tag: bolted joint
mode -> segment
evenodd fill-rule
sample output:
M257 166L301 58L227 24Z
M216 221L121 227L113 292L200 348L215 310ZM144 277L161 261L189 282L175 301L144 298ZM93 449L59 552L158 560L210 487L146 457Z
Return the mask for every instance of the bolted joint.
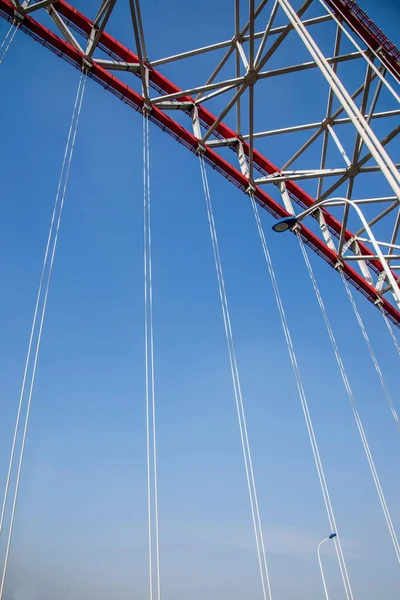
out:
M14 12L14 19L13 24L18 27L20 26L25 18L25 14L17 9L15 9Z
M245 84L250 86L255 84L258 78L258 74L257 73L254 69L250 71L245 75L244 80Z
M327 117L322 121L321 125L322 129L326 130L329 127L327 126L332 126L334 123L334 121L332 117Z
M356 165L352 165L348 168L347 173L348 177L354 177L359 173L360 169L361 168Z
M232 46L235 46L238 41L241 44L243 44L244 38L243 40L243 36L239 33L237 33L232 39Z
M300 222L299 224L298 222L293 225L290 230L295 234L300 234L302 228Z
M93 66L93 61L84 57L82 59L82 67L81 67L84 74L87 75L90 70Z
M374 305L380 308L382 307L383 303L383 301L381 297L379 296L373 301Z

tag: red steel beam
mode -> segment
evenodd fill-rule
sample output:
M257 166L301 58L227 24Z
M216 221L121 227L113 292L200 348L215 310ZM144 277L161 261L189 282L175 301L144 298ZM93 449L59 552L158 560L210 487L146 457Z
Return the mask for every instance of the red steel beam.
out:
M82 67L83 57L76 49L31 17L26 16L19 28L26 33L78 68ZM143 97L94 61L88 75L137 111L142 111L144 104ZM348 280L372 302L379 304L384 312L396 325L400 327L400 312L374 289L361 275L347 264L343 262L343 271ZM194 135L163 112L157 106L153 106L150 115L150 120L196 154L199 148L199 142ZM245 192L248 188L249 182L243 174L211 148L206 147L204 157L207 163ZM87 17L62 0L57 1L57 11L68 20L70 25L88 36L92 28L92 23ZM302 225L301 234L304 241L333 267L338 264L339 259L337 253L328 247L323 241L307 228ZM131 51L104 31L100 40L100 47L114 57L127 62L138 62L138 57ZM259 205L278 219L289 215L286 210L264 191L256 185L254 195ZM182 90L154 69L150 69L150 81L153 86L167 93L175 93ZM286 185L292 197L302 206L310 206L316 201L294 182L287 181ZM261 171L270 174L280 170L258 152L254 151L254 161ZM14 8L9 0L0 0L0 16L10 20L14 17ZM328 226L337 236L341 230L341 223L326 210L322 209ZM198 105L199 117L206 126L211 126L217 118L203 107ZM228 139L235 138L240 140L233 130L222 123L216 129L219 136ZM376 272L380 272L384 269L379 261L367 261ZM370 255L370 250L365 245L360 244L361 254ZM346 230L344 239L349 240L354 236L350 231ZM245 152L249 152L249 145L242 141ZM193 101L189 96L181 96L183 101Z
M100 44L103 50L110 53L119 60L133 63L138 62L138 56L106 32L100 37ZM92 24L88 19L78 11L65 2L60 0L57 4L57 11L86 36L90 35ZM150 68L149 79L154 86L166 94L179 93L181 89L155 69ZM286 186L292 197L303 207L310 207L316 201L294 182L287 181ZM253 149L253 162L261 173L268 175L280 172L279 168L264 157L261 153ZM199 118L206 127L211 127L217 118L201 105L197 105ZM341 230L341 223L323 208L326 224L335 235L339 237ZM236 132L222 122L216 128L217 134L224 139L239 138ZM369 261L370 266L378 273L383 270L380 261ZM364 244L359 243L361 254L370 255L370 250ZM245 154L249 155L249 144L241 140ZM182 96L178 98L180 101L193 102L191 96ZM351 239L354 235L346 229L345 234L345 241Z
M138 62L138 56L106 32L100 37L100 44L103 49L122 61L129 62ZM60 0L57 4L57 11L86 36L90 35L92 24L85 16L64 1ZM180 88L156 70L151 68L149 75L150 82L159 90L167 94L181 92ZM294 182L288 181L286 187L294 199L303 207L310 207L316 201ZM259 152L254 149L253 154L253 162L263 174L279 173L279 169ZM339 236L341 231L341 223L327 211L323 209L325 220L327 225L335 235ZM215 116L202 106L198 105L198 116L206 127L212 126L216 120ZM215 132L224 139L239 138L236 133L222 122L217 127ZM376 272L382 272L382 266L379 261L367 261ZM368 247L359 242L360 254L369 255L370 251ZM180 96L179 101L194 102L190 96ZM351 239L354 235L346 229L345 234L345 241ZM249 156L249 145L242 141L244 152Z
M354 0L323 0L341 21L345 21L353 31L363 40L366 45L378 55L380 59L396 79L400 83L400 52L398 49L375 24Z

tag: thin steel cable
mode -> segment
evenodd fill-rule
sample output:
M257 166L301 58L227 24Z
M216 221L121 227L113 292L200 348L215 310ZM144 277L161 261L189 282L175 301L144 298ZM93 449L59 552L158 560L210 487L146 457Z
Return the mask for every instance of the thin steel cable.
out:
M7 54L17 32L19 28L19 22L16 26L12 23L4 38L2 43L0 46L0 64L2 63ZM7 44L7 41L13 28L14 28L14 30Z
M300 246L315 292L325 323L328 332L343 381L350 403L370 469L389 531L397 559L400 563L400 547L397 536L386 501L385 497L370 449L369 445L355 400L339 350L327 313L322 297L319 290L308 255L299 233L297 233Z
M323 498L331 531L335 532L338 536L334 539L337 558L347 599L352 600L353 596L351 584L347 569L332 503L320 453L309 409L306 395L289 326L283 304L272 260L267 243L265 234L254 197L251 194L251 201L256 222L274 293L286 341L300 399L304 417L310 441L317 472Z
M39 354L50 286L61 220L66 193L78 126L82 105L86 81L86 77L81 73L77 94L78 102L76 100L73 112L73 118L75 115L75 121L72 119L73 126L68 138L70 145L68 149L66 161L63 161L63 167L60 176L55 205L58 209L58 217L53 213L51 224L51 234L54 232L53 241L49 246L51 253L44 290L44 294L40 317L40 322L37 337L26 411L16 478L7 542L0 587L0 600L3 598L4 586L7 570L13 531L20 483L20 479L23 461L28 427ZM63 185L60 183L64 174L64 181ZM46 249L45 257L48 258L48 250ZM62 186L61 198L59 192ZM56 225L54 231L54 223L56 220ZM40 292L44 289L42 285Z
M250 446L248 434L240 381L232 330L226 290L223 274L222 263L220 256L217 234L212 206L211 197L205 165L203 160L203 165L204 182L207 193L209 204L211 225L214 233L215 249L219 268L220 282L222 289L226 320L229 335L232 360L236 382L236 386L239 423L242 428L245 447L245 451L247 454L247 466L253 492L253 501L258 529L259 541L261 552L262 562L266 576L269 594L271 596L264 540L262 533L262 525L260 515L254 474Z
M389 321L389 320L383 311L381 311L382 315L392 339L399 355L400 355L400 347L398 343L392 327Z
M260 537L260 531L262 531L259 510L254 498L254 476L251 461L249 465L249 447L246 424L241 395L241 390L233 339L226 294L221 262L220 257L215 225L212 209L210 206L209 220L213 244L214 255L217 261L216 265L218 282L220 286L220 296L222 304L223 316L227 334L227 338L231 369L238 415L238 419L242 443L245 464L246 474L248 481L250 502L255 532L257 549L264 596L265 596L265 584L263 566L265 570L266 565L265 550L262 536ZM205 169L201 170L204 176L203 183L207 192L207 200L210 200L210 194Z
M151 227L150 202L150 154L149 131L149 120L147 117L147 162L148 168L147 172L148 184L147 188L149 200L148 205L148 223L149 227L148 232L149 251L148 255L149 261L149 291L150 313L150 342L151 364L151 378L152 400L152 424L153 446L153 474L154 496L155 530L156 556L157 592L157 600L161 599L160 578L160 562L159 539L159 522L158 499L158 478L157 455L156 417L155 386L154 359L154 339L153 316L153 293L152 270L152 250Z
M214 256L216 260L217 277L220 288L220 296L222 307L224 323L226 330L229 356L236 403L240 433L244 458L246 474L249 488L249 495L252 515L255 532L257 550L264 597L266 593L265 586L264 571L266 562L265 559L265 550L263 542L260 538L261 524L259 512L256 508L254 497L254 476L251 465L249 465L249 446L247 436L247 426L245 430L243 404L241 401L241 390L234 345L229 312L221 262L215 224L212 207L207 204L208 214L213 246ZM211 199L205 167L203 162L202 167L203 184L207 193L207 197L206 201L211 203Z
M0 46L0 55L1 57L1 52L3 49L14 26L14 25L15 24L11 23L9 28L6 33Z
M224 280L218 240L214 218L213 211L204 158L200 155L199 159L211 238L218 283L222 311L228 350L239 427L250 505L260 572L261 582L264 599L272 599L269 571L266 556L264 539L259 507L258 497L253 467L242 393L231 324L226 289Z
M148 536L149 570L149 599L153 600L153 571L152 528L151 475L150 429L150 407L149 384L149 344L148 339L149 335L148 328L148 261L147 256L148 249L147 203L147 178L146 174L147 162L147 158L146 145L147 141L146 124L146 118L144 115L143 120L143 160L144 192L144 296L145 330L145 392L146 414L146 449L147 471Z
M381 369L375 353L373 349L363 321L355 301L349 285L342 271L340 273L345 286L346 290L364 338L377 373L388 404L397 427L400 432L400 421L390 393L388 389Z
M150 600L154 598L153 578L153 536L155 544L155 560L157 600L161 598L159 534L158 487L156 416L155 385L154 354L153 298L152 265L151 213L150 174L150 150L149 123L148 114L143 115L143 151L144 173L144 293L145 315L145 386L146 408L146 438L147 472L148 518L149 568L149 588ZM152 504L154 504L154 527L153 523Z
M51 241L53 236L56 217L59 206L61 187L63 179L74 125L80 97L83 75L81 74L75 99L71 121L64 153L60 176L49 230L39 285L36 300L25 364L22 382L12 443L2 504L0 519L0 537L3 529L6 506L8 498L10 482L15 453L17 437L20 424L23 401L25 393L27 376L31 358L32 346L37 324L37 320L40 301L42 297L42 293L48 260Z

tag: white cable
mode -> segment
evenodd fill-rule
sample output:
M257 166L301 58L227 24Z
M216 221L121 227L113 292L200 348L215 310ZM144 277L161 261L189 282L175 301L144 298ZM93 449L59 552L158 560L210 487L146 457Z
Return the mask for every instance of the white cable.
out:
M297 233L301 250L312 282L314 289L325 323L334 351L335 355L351 406L364 449L382 508L398 561L400 562L400 548L397 536L380 482L374 462L353 394L337 344L319 289L316 281L308 255L299 233Z
M149 251L148 255L149 261L149 290L150 312L150 342L151 364L151 378L152 400L152 423L153 445L153 470L154 492L155 531L156 555L157 591L157 600L161 599L160 580L160 563L159 540L159 522L158 499L158 481L157 458L156 420L155 387L154 362L154 345L153 322L153 296L152 273L152 254L151 231L150 204L150 168L149 123L149 119L146 119L147 123L147 161L148 169L147 173L148 181L148 195L149 199L148 206L148 222L149 226L148 233Z
M60 177L54 205L44 258L42 268L40 280L32 323L22 382L14 431L5 487L0 518L0 538L2 533L6 506L8 498L11 475L14 459L17 436L19 428L28 371L30 363L32 346L34 335L36 328L38 312L42 293L51 240L53 235L56 216L60 198L61 185L63 178L72 133L81 90L82 80L82 75L81 75L76 96L63 159Z
M148 310L147 289L148 285L147 266L147 188L146 165L147 158L146 147L147 134L146 133L146 118L143 116L143 165L144 187L144 300L145 322L145 388L146 410L146 447L147 469L147 486L148 520L148 539L149 561L149 594L150 600L153 600L153 574L152 570L153 562L152 539L152 522L151 483L151 470L150 466L151 462L150 453L150 412L149 389L149 375L148 342Z
M219 290L230 363L239 427L242 448L249 496L251 513L254 530L259 567L264 600L272 599L270 580L266 556L265 546L258 499L249 440L238 368L235 350L226 290L214 217L204 158L200 155L199 159L211 238Z
M0 64L2 63L4 59L7 54L9 49L16 34L19 28L19 24L15 25L12 23L4 38L2 43L0 46ZM6 43L10 35L11 31L14 27L14 30L7 44Z
M1 57L1 52L6 43L11 32L15 24L11 23L9 28L6 33L0 46L0 55Z
M270 277L288 349L289 354L295 377L298 391L315 462L317 472L331 531L336 533L335 546L343 583L347 598L353 600L353 595L351 585L343 552L340 538L332 504L315 433L302 380L297 358L288 323L277 281L271 257L255 200L251 194L251 201L255 218Z
M152 268L151 219L150 170L149 120L147 113L143 117L143 151L144 173L144 293L145 315L145 385L146 407L146 437L147 471L148 519L149 567L149 586L150 600L154 599L153 577L153 536L155 548L155 561L157 600L161 598L160 558L159 543L158 479L157 466L156 408L155 393L154 348L153 303ZM154 504L154 527L152 516L152 504Z
M381 369L375 353L373 349L368 335L352 293L349 285L342 271L340 273L345 286L346 290L354 311L361 330L371 356L374 365L380 380L383 390L391 411L393 417L399 430L400 430L400 421L392 399L388 389Z
M66 193L78 125L86 81L82 73L79 83L65 152L56 197L45 254L40 283L36 304L22 386L16 426L13 442L6 488L6 492L3 504L2 516L4 520L4 512L7 501L10 476L14 457L16 436L19 427L22 404L26 383L28 366L30 362L32 343L36 326L40 302L44 291L43 301L40 312L40 319L36 342L34 357L21 444L14 492L4 561L0 587L0 600L2 600L14 525L16 508L18 497L21 473L23 461L33 393L46 309L61 219ZM64 183L60 197L63 175ZM50 262L48 259L51 247Z
M264 597L266 593L265 586L264 574L266 566L265 551L263 540L259 535L262 530L259 512L255 504L254 495L254 478L252 466L249 462L249 445L247 435L247 430L241 398L241 389L234 346L229 312L221 262L214 218L211 204L207 204L208 215L213 246L214 257L216 261L217 276L220 289L220 296L227 339L231 370L235 396L242 447L244 458L246 474L248 485L251 510L255 532L257 550ZM203 162L202 167L203 184L207 194L206 201L211 203L211 199L205 167Z
M389 332L396 348L399 355L400 355L400 347L398 343L391 325L388 318L387 317L383 311L381 311L383 317Z

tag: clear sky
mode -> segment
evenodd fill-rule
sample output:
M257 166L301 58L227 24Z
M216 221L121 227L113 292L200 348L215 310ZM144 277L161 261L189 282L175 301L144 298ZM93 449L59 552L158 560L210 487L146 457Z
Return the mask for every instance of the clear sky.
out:
M147 596L146 470L145 465L142 226L142 126L140 116L89 80L85 95L53 277L35 390L5 600L144 600ZM157 128L151 127L155 347L159 454L159 495L162 593L164 600L257 600L262 598L227 352L198 160ZM315 552L319 541L330 533L295 384L269 278L248 198L212 171L209 176L254 459L274 600L318 600L324 596ZM0 483L4 481L40 269L79 72L19 32L0 70L1 142L0 295L0 388L2 392L0 427ZM400 573L340 375L295 238L270 234L271 217L262 215L297 352L356 599L398 599ZM339 344L395 525L400 534L399 437L340 278L320 258L311 257ZM150 59L231 37L231 2L147 1L142 3ZM357 301L398 410L398 357L378 311L360 296ZM362 5L394 42L399 42L400 17L397 2L365 0ZM196 63L196 72L170 65L162 71L182 85L203 82L215 64L209 55ZM332 546L324 546L323 557L331 598L345 598ZM121 0L109 32L130 44L127 3ZM258 115L268 111L267 101L275 104L271 123L284 123L287 116L277 109L283 97L272 94L258 99ZM289 124L307 121L309 105L292 101ZM98 3L79 2L75 5L93 17ZM289 83L285 84L287 97L297 98ZM9 26L0 21L0 37Z

